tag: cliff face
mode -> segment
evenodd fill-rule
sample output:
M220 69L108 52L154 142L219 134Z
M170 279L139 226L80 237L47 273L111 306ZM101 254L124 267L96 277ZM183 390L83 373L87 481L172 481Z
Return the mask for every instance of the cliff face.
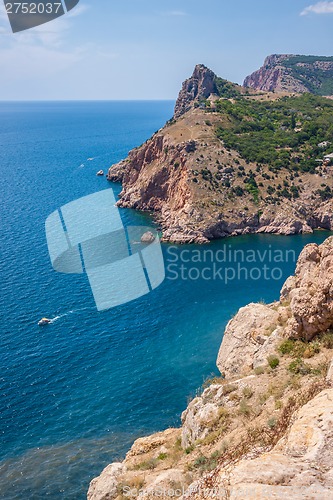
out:
M283 91L301 93L309 91L304 84L292 77L291 71L284 66L283 62L292 56L286 55L271 55L265 59L264 64L261 68L244 79L244 87L258 90L271 92L275 91L279 92Z
M136 441L123 462L110 465L90 484L88 500L108 500L142 496L149 499L168 496L167 492L173 490L173 497L201 499L218 497L224 499L250 498L263 500L287 498L293 500L301 498L325 500L333 497L333 334L332 287L327 284L333 282L333 236L319 246L312 244L305 247L299 259L295 275L288 279L281 292L281 300L272 304L251 304L242 309L227 325L217 363L224 378L216 378L207 384L201 395L192 400L182 415L182 428L165 431ZM315 335L315 339L309 342L305 339ZM302 328L297 327L301 318ZM301 307L302 318L298 315Z
M308 92L320 95L333 95L333 58L329 57L301 56L287 55L271 55L265 59L264 65L257 71L244 79L244 87L263 91L302 93Z
M256 162L243 156L217 136L217 129L228 130L239 120L238 129L252 122L254 111L260 120L255 96L241 94L246 91L218 77L203 65L196 67L193 76L184 83L176 104L175 117L142 146L131 151L127 159L109 169L108 180L122 183L123 188L118 205L122 207L153 211L163 231L163 240L179 243L202 243L217 238L258 232L277 233L286 235L311 232L316 228L333 229L333 205L329 191L321 194L323 181L329 190L333 189L333 176L324 172L310 172L307 165L298 181L293 173L305 155L306 145L290 153L292 148L286 147L281 158L273 161L281 166L278 171L267 162ZM276 129L275 138L288 128L284 114L280 124L272 123ZM238 103L254 106L249 110L249 116L244 116L241 111L234 111ZM280 94L263 94L262 99L272 106ZM302 132L302 123L294 119L300 127L290 129L290 135ZM299 111L300 120L304 121L305 111ZM283 168L283 163L288 156L290 165ZM268 125L259 123L258 130L262 130ZM277 144L276 155L280 155L281 146ZM201 97L210 100L200 104ZM272 192L278 193L280 198L272 196ZM292 110L297 104L293 102L290 106ZM312 118L306 126L312 127ZM262 142L253 135L253 141ZM269 143L263 153L272 147ZM274 61L280 60L278 56L274 56ZM293 142L298 143L296 135Z
M200 212L195 206L194 195L189 185L190 179L188 164L188 159L197 148L196 141L196 131L187 129L182 133L175 127L166 128L164 133L158 134L138 149L131 152L128 159L109 171L109 180L122 182L123 188L118 205L124 208L133 208L146 211L154 211L163 230L163 236L165 240L172 240L180 243L191 242L203 243L207 240L199 226L203 225ZM173 134L174 128L176 136L180 137L185 140L176 139Z
M216 77L215 73L203 65L197 65L194 70L192 77L186 80L183 84L175 106L175 118L178 118L185 113L190 110L194 102L198 102L201 99L207 99L210 95L218 93L215 81L217 77Z

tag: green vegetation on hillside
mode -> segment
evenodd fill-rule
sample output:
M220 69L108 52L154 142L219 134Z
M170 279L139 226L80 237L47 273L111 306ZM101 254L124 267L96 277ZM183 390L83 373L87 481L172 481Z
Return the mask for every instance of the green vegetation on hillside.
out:
M298 97L284 97L274 101L261 101L239 97L233 103L228 100L219 100L216 104L216 110L227 118L229 126L218 127L217 132L218 137L223 140L227 148L234 149L247 161L268 165L269 170L275 173L284 168L292 172L307 172L314 173L317 165L316 160L326 154L333 152L333 115L333 101L309 94L305 94ZM326 148L319 147L318 144L326 141L330 142ZM257 187L252 184L252 190Z
M216 92L219 97L230 98L234 98L242 96L236 85L230 82L229 81L219 77L216 77L215 80Z
M313 94L320 95L333 95L333 57L302 56L293 56L283 61L283 65L291 70L292 76L302 82ZM317 63L331 63L331 68L321 69Z

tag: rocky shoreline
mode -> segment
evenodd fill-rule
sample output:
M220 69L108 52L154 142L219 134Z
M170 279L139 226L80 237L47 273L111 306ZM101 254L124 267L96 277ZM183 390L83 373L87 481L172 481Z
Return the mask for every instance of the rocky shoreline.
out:
M136 441L123 462L110 465L90 484L88 500L120 500L124 498L143 496L147 498L211 498L234 499L238 498L261 499L327 499L333 497L333 304L333 236L320 245L312 244L306 246L300 255L294 276L289 277L282 289L280 300L272 304L251 304L241 309L226 327L217 363L222 376L207 383L202 393L191 401L182 416L182 428L165 431Z

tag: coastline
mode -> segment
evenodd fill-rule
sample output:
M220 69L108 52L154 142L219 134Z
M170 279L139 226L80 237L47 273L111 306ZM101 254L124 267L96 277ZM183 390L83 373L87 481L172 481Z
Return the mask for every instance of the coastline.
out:
M110 465L90 484L88 500L120 499L128 497L155 498L157 494L164 498L212 498L212 491L218 492L221 498L238 498L242 491L250 491L253 498L267 499L272 497L294 499L314 495L320 499L329 498L333 487L329 480L333 465L329 458L332 445L329 432L333 417L333 333L329 329L333 324L333 309L330 305L329 295L323 302L323 292L331 287L333 272L333 237L329 237L322 245L308 244L298 259L295 275L288 278L281 291L280 301L270 304L254 303L242 308L227 325L218 357L217 364L222 376L207 382L202 393L192 400L182 415L182 428L170 429L136 441L123 462ZM304 474L310 474L312 481L304 481Z
M333 180L330 167L330 151L329 130L332 102L327 98L292 92L260 92L234 84L220 78L203 65L197 65L191 77L184 82L175 105L174 116L147 141L129 152L127 158L110 167L106 179L123 184L117 206L152 212L163 233L163 240L172 243L202 243L229 236L262 233L287 235L312 233L316 229L333 230ZM326 125L314 137L310 128L316 124L318 132L324 111ZM313 144L312 136L319 144Z
M318 432L318 419L312 422L306 417L323 407L323 401L332 398L331 377L333 311L330 305L331 288L328 276L333 273L333 263L329 256L333 243L332 236L320 246L310 243L300 254L294 277L289 277L281 290L280 300L270 304L253 303L241 308L226 326L217 361L220 376L207 383L202 393L191 401L182 415L182 426L136 440L123 462L110 464L89 486L88 500L120 499L141 496L154 499L158 491L171 491L179 498L211 498L212 488L227 499L238 498L240 491L252 487L253 498L280 498L282 493L292 499L298 498L300 489L305 496L320 492L327 496L331 490L330 463L325 464L327 477L315 476L312 483L301 485L301 474L309 472L305 458L292 463L288 454L287 433L293 434L293 425L305 416L307 423L306 433ZM303 110L297 115L283 104L289 101L309 111L308 98L286 93L259 93L264 104L258 104L258 95L225 81L223 87L226 94L218 94L216 74L199 64L190 79L184 83L176 104L174 117L141 146L130 151L128 158L109 168L107 180L123 185L117 206L152 213L163 234L162 241L184 247L180 269L195 263L194 249L188 250L187 245L203 244L233 236L261 235L306 235L318 230L333 230L332 176L324 159L315 168L312 157L306 155L307 148L297 136L307 125ZM280 122L272 120L268 129L281 136L281 144L291 133L300 147L283 147L277 142L271 158L261 151L262 161L251 148L249 138L254 130L266 130L260 119L268 109L280 114ZM225 274L214 267L212 278L194 266L181 275L181 280L214 279L218 276L225 284L239 278L245 270L238 263L238 270L228 268ZM222 252L213 255L208 247L202 265L238 260ZM269 463L274 460L294 469L287 482ZM316 453L316 466L323 467L323 451L314 450L314 444L306 441L306 454ZM242 253L240 259L247 263L265 261L266 255ZM325 418L326 429L332 415L330 405ZM329 435L323 430L321 438L329 447ZM255 474L255 459L264 473ZM264 274L265 283L278 278ZM296 432L290 446L298 446ZM286 342L291 351L281 352ZM243 155L240 143L248 148ZM251 470L244 479L244 468ZM291 117L290 123L283 120L286 115ZM280 256L275 257L277 262L286 260ZM274 255L268 259L274 265ZM326 99L317 98L323 104Z

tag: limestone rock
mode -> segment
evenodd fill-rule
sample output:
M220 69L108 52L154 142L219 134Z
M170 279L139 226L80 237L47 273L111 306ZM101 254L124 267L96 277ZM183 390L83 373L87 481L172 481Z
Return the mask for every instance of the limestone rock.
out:
M113 166L108 170L107 176L107 180L111 181L112 182L122 182L127 168L128 164L127 160L124 160Z
M327 485L322 477L323 473L332 473L333 465L332 461L333 447L333 390L329 389L322 392L307 404L300 409L292 426L286 437L282 439L270 453L265 454L254 460L243 460L235 469L232 474L232 481L237 487L234 493L246 485L260 484L263 492L265 490L264 486L269 486L266 496L256 498L266 498L274 493L274 486L278 487L276 494L281 494L284 490L284 498L301 498L311 498L311 494L318 498L333 498L333 489Z
M191 109L193 103L201 98L206 99L212 94L216 92L215 80L216 76L213 71L212 71L203 65L197 65L194 70L192 77L185 81L179 94L175 107L175 118L178 118Z
M290 206L287 211L278 211L272 210L272 207L266 207L260 220L260 226L257 232L259 233L276 234L289 235L313 233L313 228L309 225L307 215L299 212L295 206Z
M117 488L120 476L126 472L126 466L121 463L113 463L105 468L100 476L96 478L91 481L87 496L87 500L113 500L118 496L118 492Z
M134 443L129 451L126 456L127 459L131 457L139 456L164 446L168 438L175 433L175 429L170 428L162 432L157 433L150 436L145 437L137 439Z
M260 366L265 366L268 364L267 359L269 356L276 353L276 347L282 340L282 334L283 330L281 327L277 327L269 336L261 347L254 353L253 357L253 361L252 365L254 369Z
M326 381L329 385L333 386L333 358L329 366L326 378Z
M282 295L281 299L290 301L290 307L292 316L288 322L285 332L285 336L292 338L303 338L310 341L317 334L323 332L333 326L333 304L332 300L333 292L333 283L332 279L333 267L333 237L329 237L322 245L311 244L306 246L299 257L294 278L286 283L282 290Z
M289 499L287 500L314 499L326 500L333 498L332 476L333 468L332 458L333 454L333 389L328 389L323 391L299 410L287 435L279 441L272 451L265 453L254 459L246 458L227 470L223 469L219 471L214 487L226 492L225 498L235 499L246 498L252 500ZM202 498L201 494L190 497L198 499ZM199 491L200 483L196 485Z
M182 447L185 449L199 439L204 439L209 432L209 428L217 417L218 417L219 409L218 405L214 403L209 403L205 404L203 398L195 398L188 406L182 415Z
M260 304L249 304L248 306L241 308L234 318L228 324L226 328L218 356L217 365L221 373L228 378L249 370L253 368L253 362L254 358L265 345L271 334L277 327L279 316L278 312L268 305Z
M278 55L274 54L266 58L262 67L244 79L244 87L265 91L277 91L306 92L308 91L306 87L300 82L299 82L292 77L289 70L282 63L292 55Z
M150 231L148 231L142 235L141 238L141 242L146 244L153 243L155 240L155 235Z
M295 288L296 284L295 276L291 276L289 277L288 277L281 290L280 294L280 298L281 302L288 301L291 291Z
M176 469L169 469L164 471L157 476L152 483L150 483L148 488L141 493L143 497L149 496L149 490L152 494L152 498L156 498L156 493L163 490L167 491L172 489L171 486L178 485L183 485L185 482L185 476L182 470ZM180 496L181 490L174 496Z
M201 395L190 402L187 408L182 414L182 446L184 450L199 440L203 440L211 432L215 425L219 425L221 416L223 416L223 410L228 410L238 404L229 396L236 391L243 391L246 387L254 391L257 384L257 380L255 375L251 375L237 380L233 380L231 385L235 388L230 392L225 390L226 386L228 388L229 384L219 383L213 384L206 388Z
M330 230L333 226L333 209L332 205L329 200L328 202L324 203L321 207L315 210L314 213L317 228L318 227L320 227L324 229Z

